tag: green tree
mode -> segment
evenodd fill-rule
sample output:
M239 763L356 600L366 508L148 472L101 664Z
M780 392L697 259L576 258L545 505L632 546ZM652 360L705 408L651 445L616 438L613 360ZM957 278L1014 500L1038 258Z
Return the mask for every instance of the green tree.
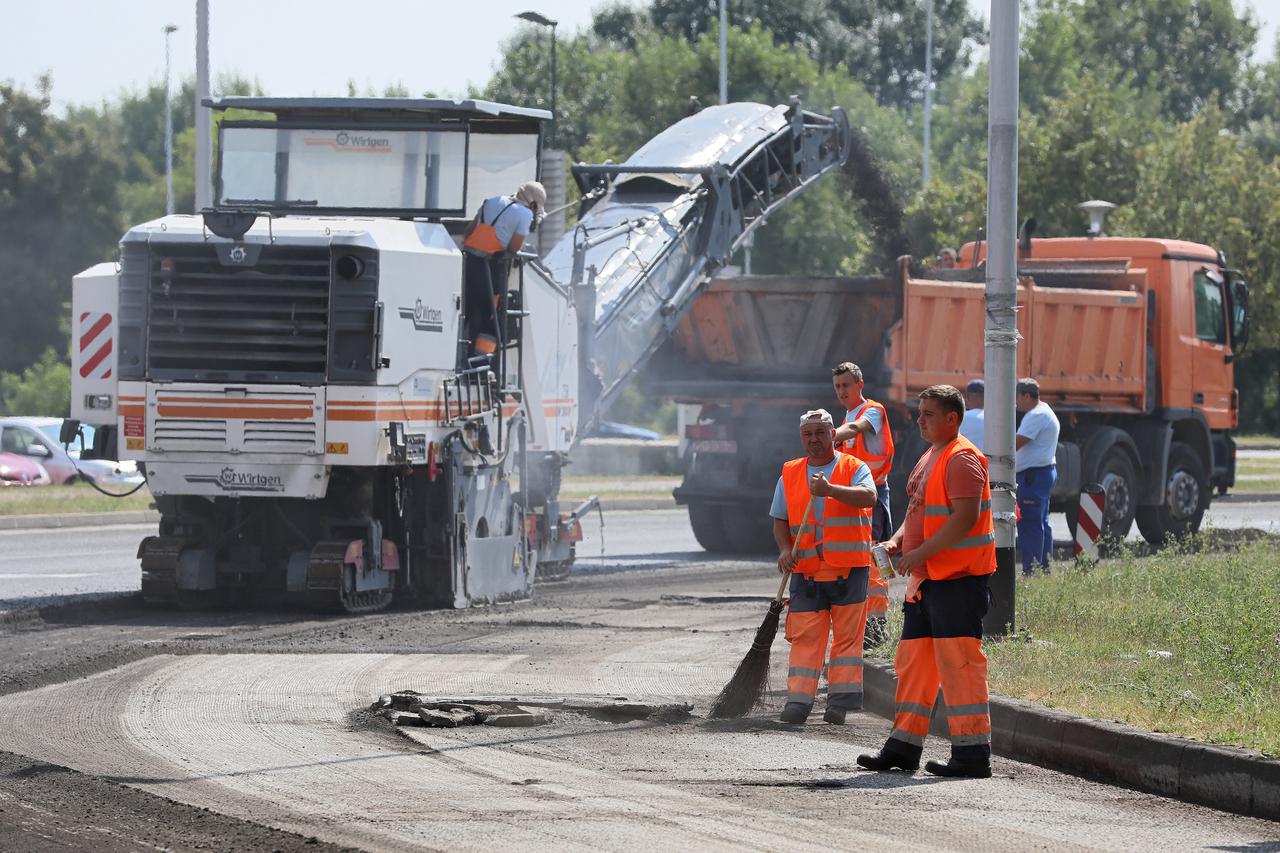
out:
M50 81L45 78L34 96L9 83L0 83L0 272L0 315L10 318L0 356L0 371L13 372L32 364L51 345L61 350L66 339L61 332L73 274L108 256L122 231L120 189L124 170L116 148L81 124L55 117L50 111Z
M733 0L728 9L730 24L743 30L758 26L772 33L779 45L796 46L808 52L824 69L842 65L883 104L905 106L923 99L926 40L926 4L920 0ZM985 27L971 12L967 0L934 0L934 63L935 81L968 66L974 46L985 41ZM718 0L654 0L649 15L658 32L693 42L715 29L718 18ZM746 78L736 66L736 56L731 53L730 95L739 100L735 81Z
M1024 45L1024 85L1034 107L1042 97L1055 96L1077 85L1076 70L1113 69L1128 79L1139 96L1155 102L1164 116L1182 122L1211 105L1234 112L1247 103L1250 78L1249 60L1257 41L1258 21L1250 9L1237 10L1232 0L1135 0L1121 4L1110 0L1039 0L1032 9Z
M68 362L61 348L48 347L36 362L20 372L0 373L0 414L19 416L68 417L71 392L71 376Z

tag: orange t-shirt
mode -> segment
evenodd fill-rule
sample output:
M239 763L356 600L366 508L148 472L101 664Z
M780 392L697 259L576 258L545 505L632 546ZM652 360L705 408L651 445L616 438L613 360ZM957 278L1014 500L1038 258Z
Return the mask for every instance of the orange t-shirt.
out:
M937 451L931 447L915 465L908 479L907 487L908 505L903 522L903 535L900 552L905 554L920 546L924 540L923 527L925 486L933 469ZM959 453L952 457L947 467L946 476L947 492L951 498L981 498L986 480L986 473L980 460L971 453ZM917 571L923 575L928 575L922 566Z

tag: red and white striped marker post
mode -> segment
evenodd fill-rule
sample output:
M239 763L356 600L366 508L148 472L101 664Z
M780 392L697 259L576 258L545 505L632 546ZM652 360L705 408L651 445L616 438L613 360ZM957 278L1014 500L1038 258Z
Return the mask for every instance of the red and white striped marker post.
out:
M1080 495L1074 547L1074 555L1078 560L1082 555L1093 562L1099 559L1098 541L1102 530L1105 506L1105 491L1099 484L1091 484L1084 487Z

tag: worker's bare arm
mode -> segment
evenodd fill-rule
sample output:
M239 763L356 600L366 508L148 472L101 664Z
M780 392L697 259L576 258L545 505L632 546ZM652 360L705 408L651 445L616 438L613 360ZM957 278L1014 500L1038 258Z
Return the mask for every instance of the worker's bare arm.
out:
M519 252L523 245L525 240L525 236L517 234L512 238L507 247L507 251L512 254Z
M832 497L846 505L855 508L869 508L875 505L877 495L874 489L868 487L836 485L827 480L823 474L819 473L812 476L810 482L810 493L816 497Z
M1016 448L1021 448L1032 441L1032 438L1024 435L1016 435Z
M780 572L793 571L797 560L791 555L792 541L789 522L786 520L773 518L773 536L779 549L778 566Z
M845 441L855 439L859 434L872 431L872 427L869 420L865 417L861 417L852 422L840 425L835 431L834 438L837 441Z

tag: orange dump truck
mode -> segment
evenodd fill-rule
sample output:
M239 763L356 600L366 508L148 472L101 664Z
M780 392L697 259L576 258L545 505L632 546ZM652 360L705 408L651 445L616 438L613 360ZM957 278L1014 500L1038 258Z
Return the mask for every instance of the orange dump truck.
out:
M1238 401L1232 363L1248 336L1248 286L1217 251L1203 245L1171 240L1096 237L1038 239L1019 254L1018 375L1035 377L1062 424L1053 510L1066 512L1073 525L1081 487L1096 482L1106 491L1105 535L1123 538L1136 520L1143 537L1154 543L1197 530L1215 489L1221 494L1234 484ZM799 454L797 414L819 404L843 416L830 385L830 366L849 359L862 365L867 381L866 395L887 404L898 447L891 484L899 519L906 474L924 448L913 423L916 394L933 383L964 384L983 375L984 335L983 244L962 247L960 268L913 276L906 258L891 276L850 278L744 277L717 281L702 294L650 371L650 383L681 402L700 404L698 421L686 428L685 477L675 496L688 510L697 539L710 550L753 551L773 547L764 515L782 462Z

